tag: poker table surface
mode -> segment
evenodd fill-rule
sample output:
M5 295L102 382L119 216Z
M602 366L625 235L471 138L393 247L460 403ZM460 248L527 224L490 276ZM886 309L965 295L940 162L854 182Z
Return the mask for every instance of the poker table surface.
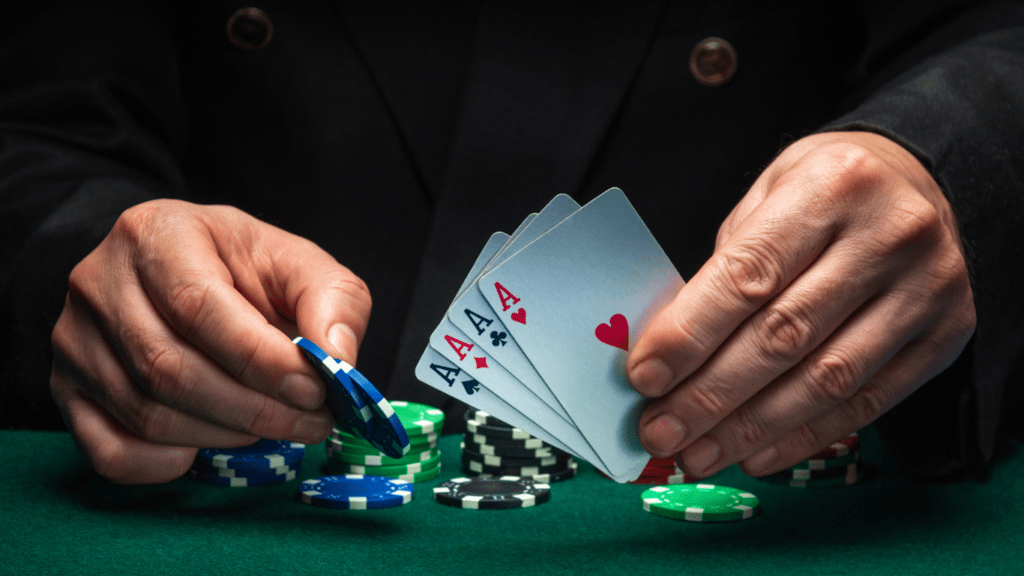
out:
M986 482L919 484L903 479L872 429L862 431L862 459L873 471L862 484L840 488L801 489L765 484L731 467L707 481L753 491L761 499L761 512L750 520L705 525L660 517L643 511L640 496L647 486L615 484L583 462L576 478L552 485L550 502L531 508L507 510L464 510L435 503L431 490L440 482L460 475L458 435L441 439L443 473L439 479L417 484L413 502L393 509L356 511L315 508L297 500L297 480L276 486L255 488L218 488L185 477L163 485L127 486L112 484L92 472L66 432L0 431L4 460L0 492L0 573L21 574L482 574L493 575L614 574L875 574L1024 574L1024 451L1015 446L1000 456ZM323 445L307 447L300 479L325 475Z

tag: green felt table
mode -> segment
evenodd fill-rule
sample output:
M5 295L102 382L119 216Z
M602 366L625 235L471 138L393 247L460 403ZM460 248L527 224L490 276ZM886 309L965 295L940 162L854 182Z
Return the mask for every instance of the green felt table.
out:
M642 486L620 485L601 477L585 462L576 478L552 485L552 500L535 508L489 511L455 509L433 502L431 488L459 474L459 436L447 436L441 442L444 471L439 479L418 484L413 502L399 508L367 511L329 510L305 505L296 498L297 481L265 488L217 488L184 478L164 485L124 486L109 484L90 470L66 433L0 431L4 460L0 492L0 572L15 574L445 574L587 574L801 574L1024 574L1024 453L1018 447L1001 458L987 482L934 485L915 484L903 479L871 429L862 432L862 455L877 472L861 485L832 489L799 489L764 484L732 467L713 477L713 482L750 490L761 498L762 512L752 519L735 523L701 524L657 517L641 509ZM301 478L321 476L325 456L321 445L308 447Z

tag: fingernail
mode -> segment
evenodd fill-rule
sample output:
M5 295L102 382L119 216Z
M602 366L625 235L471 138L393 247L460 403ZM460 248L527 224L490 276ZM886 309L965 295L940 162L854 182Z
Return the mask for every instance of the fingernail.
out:
M322 386L311 378L303 374L293 373L285 376L279 386L278 393L281 398L303 410L312 410L319 406L323 399Z
M347 324L339 323L334 325L329 329L328 336L328 340L333 347L336 353L341 354L347 350L356 350L357 338L353 330Z
M778 457L778 453L774 446L770 446L745 460L744 459L743 464L748 474L755 476L775 463Z
M308 444L315 444L324 440L330 431L331 421L328 417L320 414L307 414L300 417L293 430L293 440Z
M644 434L648 452L653 456L660 458L668 457L675 453L676 448L682 441L685 436L685 428L682 422L672 414L667 413L657 416L645 425Z
M628 376L633 387L642 394L654 397L662 395L671 383L673 375L669 367L660 358L652 357L635 366Z
M720 458L720 449L717 443L710 439L705 437L697 440L686 449L683 454L683 462L696 474L706 471L710 467Z

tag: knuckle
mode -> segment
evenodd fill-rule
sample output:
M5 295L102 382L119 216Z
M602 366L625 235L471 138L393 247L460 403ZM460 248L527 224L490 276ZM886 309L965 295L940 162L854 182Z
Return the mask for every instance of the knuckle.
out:
M848 421L858 429L872 422L886 410L888 404L883 397L883 390L875 386L864 386L842 405Z
M132 465L130 456L122 443L112 439L108 439L93 448L88 454L90 462L98 474L116 483L123 483L127 480L132 470Z
M179 348L166 342L154 342L142 353L142 367L140 374L150 394L156 397L174 401L183 393L183 387L181 381L184 371L184 355Z
M763 422L756 418L748 411L740 411L736 416L734 422L731 423L734 438L738 441L742 452L762 445L765 441L769 439L769 434Z
M142 400L135 409L135 420L136 431L141 438L147 441L157 443L168 437L174 430L175 422L171 411L159 403L149 400Z
M202 333L206 322L212 313L213 292L214 288L212 283L207 279L193 276L180 278L178 282L170 288L169 297L169 306L166 307L176 328L181 330L186 337L196 336Z
M884 176L886 164L884 160L871 150L861 145L848 142L829 144L823 147L822 152L829 160L821 165L826 167L827 172L824 176L826 193L841 198L860 195L859 193L880 183Z
M815 429L809 422L805 422L792 431L793 441L798 452L802 455L810 455L820 450L826 445L826 441Z
M692 386L684 388L689 401L688 404L695 406L704 413L704 416L712 420L718 421L725 417L728 413L729 407L722 397L721 397L713 391L706 390L698 386Z
M789 361L799 359L812 344L815 333L812 324L809 320L806 308L795 302L773 303L762 315L763 321L755 332L759 341L761 349L779 359Z
M909 194L901 197L893 203L890 219L894 233L894 240L900 247L917 246L923 244L942 244L946 231L941 215L934 205L918 195L914 194Z
M813 389L818 391L821 397L831 405L846 401L854 395L858 388L857 370L852 359L840 352L833 351L817 359L810 365L809 374Z
M263 396L255 401L256 404L251 411L252 416L244 426L244 431L254 436L261 437L268 437L279 435L272 432L278 427L279 414L281 405L269 397Z
M781 261L778 251L766 237L759 237L728 248L720 254L720 280L722 288L742 300L758 305L781 290L783 279L783 272L777 263Z

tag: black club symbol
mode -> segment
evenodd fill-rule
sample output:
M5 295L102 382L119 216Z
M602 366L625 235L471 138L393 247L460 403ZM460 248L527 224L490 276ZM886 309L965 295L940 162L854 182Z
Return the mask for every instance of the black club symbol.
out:
M489 334L492 339L492 346L503 346L507 343L505 339L507 338L507 332L502 332L493 331Z

